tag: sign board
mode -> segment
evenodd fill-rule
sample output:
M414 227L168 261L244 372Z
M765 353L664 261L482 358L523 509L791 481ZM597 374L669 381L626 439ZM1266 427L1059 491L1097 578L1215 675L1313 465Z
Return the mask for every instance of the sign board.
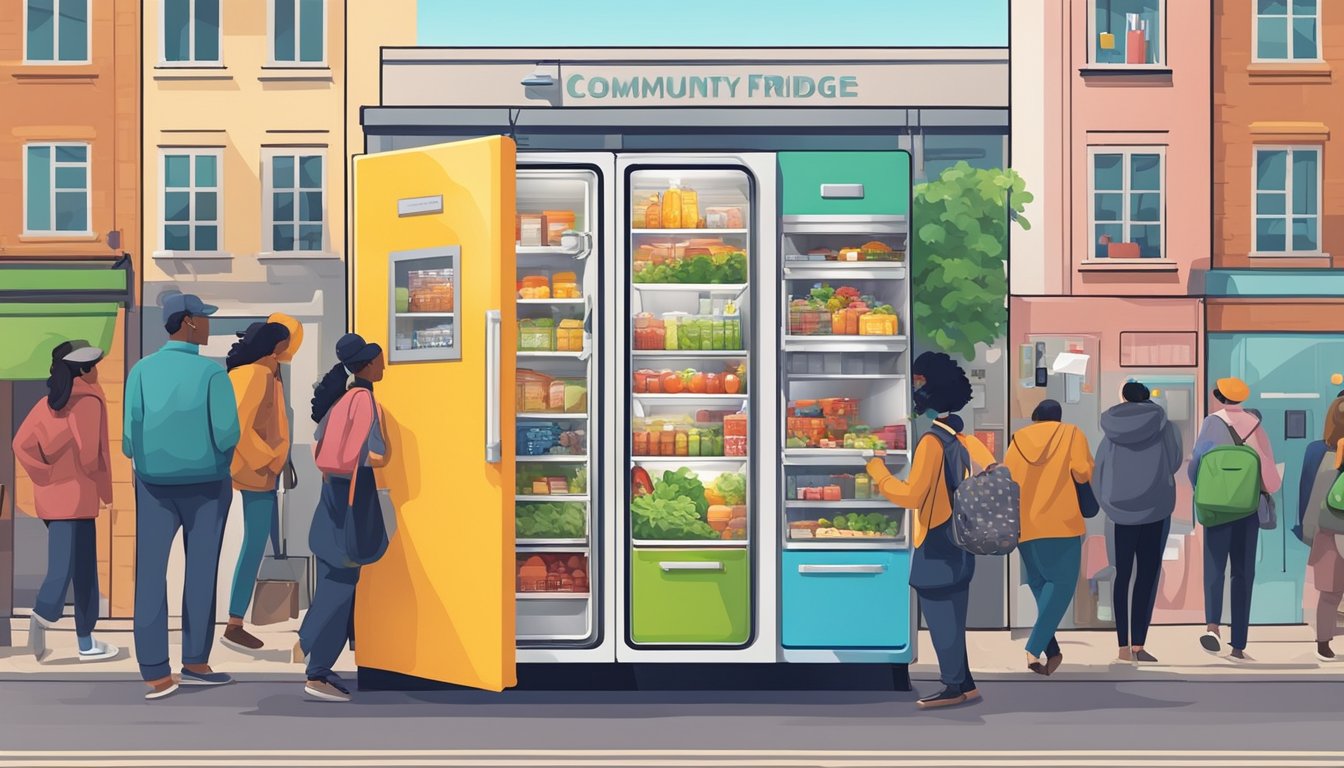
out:
M399 199L397 203L399 217L432 214L441 214L443 210L443 195Z

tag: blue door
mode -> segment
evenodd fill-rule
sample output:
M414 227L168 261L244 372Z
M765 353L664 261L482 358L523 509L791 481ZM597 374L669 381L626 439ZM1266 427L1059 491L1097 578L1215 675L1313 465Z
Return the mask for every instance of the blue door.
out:
M1261 530L1251 621L1260 624L1303 622L1302 602L1308 549L1291 534L1299 503L1298 484L1306 445L1322 438L1324 411L1342 387L1331 383L1333 374L1344 374L1344 336L1317 334L1210 334L1208 346L1208 371L1210 383L1229 375L1240 377L1252 388L1252 398L1245 406L1259 410L1263 417L1262 428L1271 440L1276 462L1284 467L1284 485L1276 497L1280 525L1273 530Z

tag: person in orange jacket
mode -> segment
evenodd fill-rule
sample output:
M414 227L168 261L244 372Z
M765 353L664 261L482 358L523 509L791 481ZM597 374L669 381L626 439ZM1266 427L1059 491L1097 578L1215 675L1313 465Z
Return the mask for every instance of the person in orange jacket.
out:
M963 421L954 414L970 402L973 390L963 369L945 353L926 352L918 357L911 369L916 387L913 398L915 415L936 415L932 429L923 435L916 446L908 482L892 476L883 458L874 458L866 466L878 492L892 503L912 510L914 552L911 559L910 586L915 590L937 654L943 690L917 701L921 710L961 705L980 698L968 661L965 636L970 584L975 568L975 557L955 544L952 533L952 498L958 486L974 466L983 469L994 463L994 456L978 439L962 435Z
M1081 568L1082 540L1086 530L1075 485L1090 482L1094 463L1085 435L1076 426L1062 423L1062 406L1049 398L1038 405L1032 415L1033 424L1015 433L1006 452L1004 463L1021 489L1021 529L1019 549L1027 583L1036 599L1038 616L1026 646L1028 669L1046 676L1058 669L1064 657L1054 636L1070 605Z
M273 314L266 321L252 324L233 346L227 356L226 363L237 401L241 436L231 466L233 484L243 497L244 537L232 583L228 622L221 642L237 650L256 651L265 644L243 627L243 620L250 604L268 536L277 555L279 551L278 509L278 484L290 460L291 440L279 364L292 360L302 341L302 326L289 315Z

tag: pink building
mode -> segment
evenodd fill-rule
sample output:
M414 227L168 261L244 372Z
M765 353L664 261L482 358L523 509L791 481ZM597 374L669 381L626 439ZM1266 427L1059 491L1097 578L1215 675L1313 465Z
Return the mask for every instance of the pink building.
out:
M1085 430L1094 451L1101 438L1099 414L1119 401L1120 387L1131 378L1146 382L1181 430L1188 454L1203 413L1203 278L1211 257L1210 206L1210 5L1159 0L1044 0L1012 4L1012 102L1011 165L1022 174L1036 199L1026 210L1033 229L1013 234L1010 264L1010 427L1022 427L1038 402L1049 397L1064 404L1065 419ZM1201 545L1190 519L1190 489L1183 472L1155 621L1161 623L1202 622ZM1091 520L1072 618L1073 626L1099 627L1111 625L1104 516ZM1034 607L1025 587L1010 600L1010 622L1020 626L1034 620Z

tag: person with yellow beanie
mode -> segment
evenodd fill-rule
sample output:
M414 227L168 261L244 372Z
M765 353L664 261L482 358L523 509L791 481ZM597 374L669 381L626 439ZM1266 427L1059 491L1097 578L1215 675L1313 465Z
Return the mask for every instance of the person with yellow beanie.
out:
M1230 659L1239 662L1253 661L1246 653L1259 531L1259 515L1253 510L1245 516L1204 527L1204 593L1207 628L1200 640L1201 647L1211 655L1222 651L1220 631L1226 573L1231 566L1231 618ZM1216 448L1242 444L1252 449L1259 457L1261 505L1268 503L1265 497L1278 491L1282 482L1270 443L1257 415L1242 406L1253 395L1247 383L1236 377L1218 379L1212 396L1223 408L1204 418L1188 468L1189 478L1194 487L1197 512L1201 504L1200 465L1205 455Z

